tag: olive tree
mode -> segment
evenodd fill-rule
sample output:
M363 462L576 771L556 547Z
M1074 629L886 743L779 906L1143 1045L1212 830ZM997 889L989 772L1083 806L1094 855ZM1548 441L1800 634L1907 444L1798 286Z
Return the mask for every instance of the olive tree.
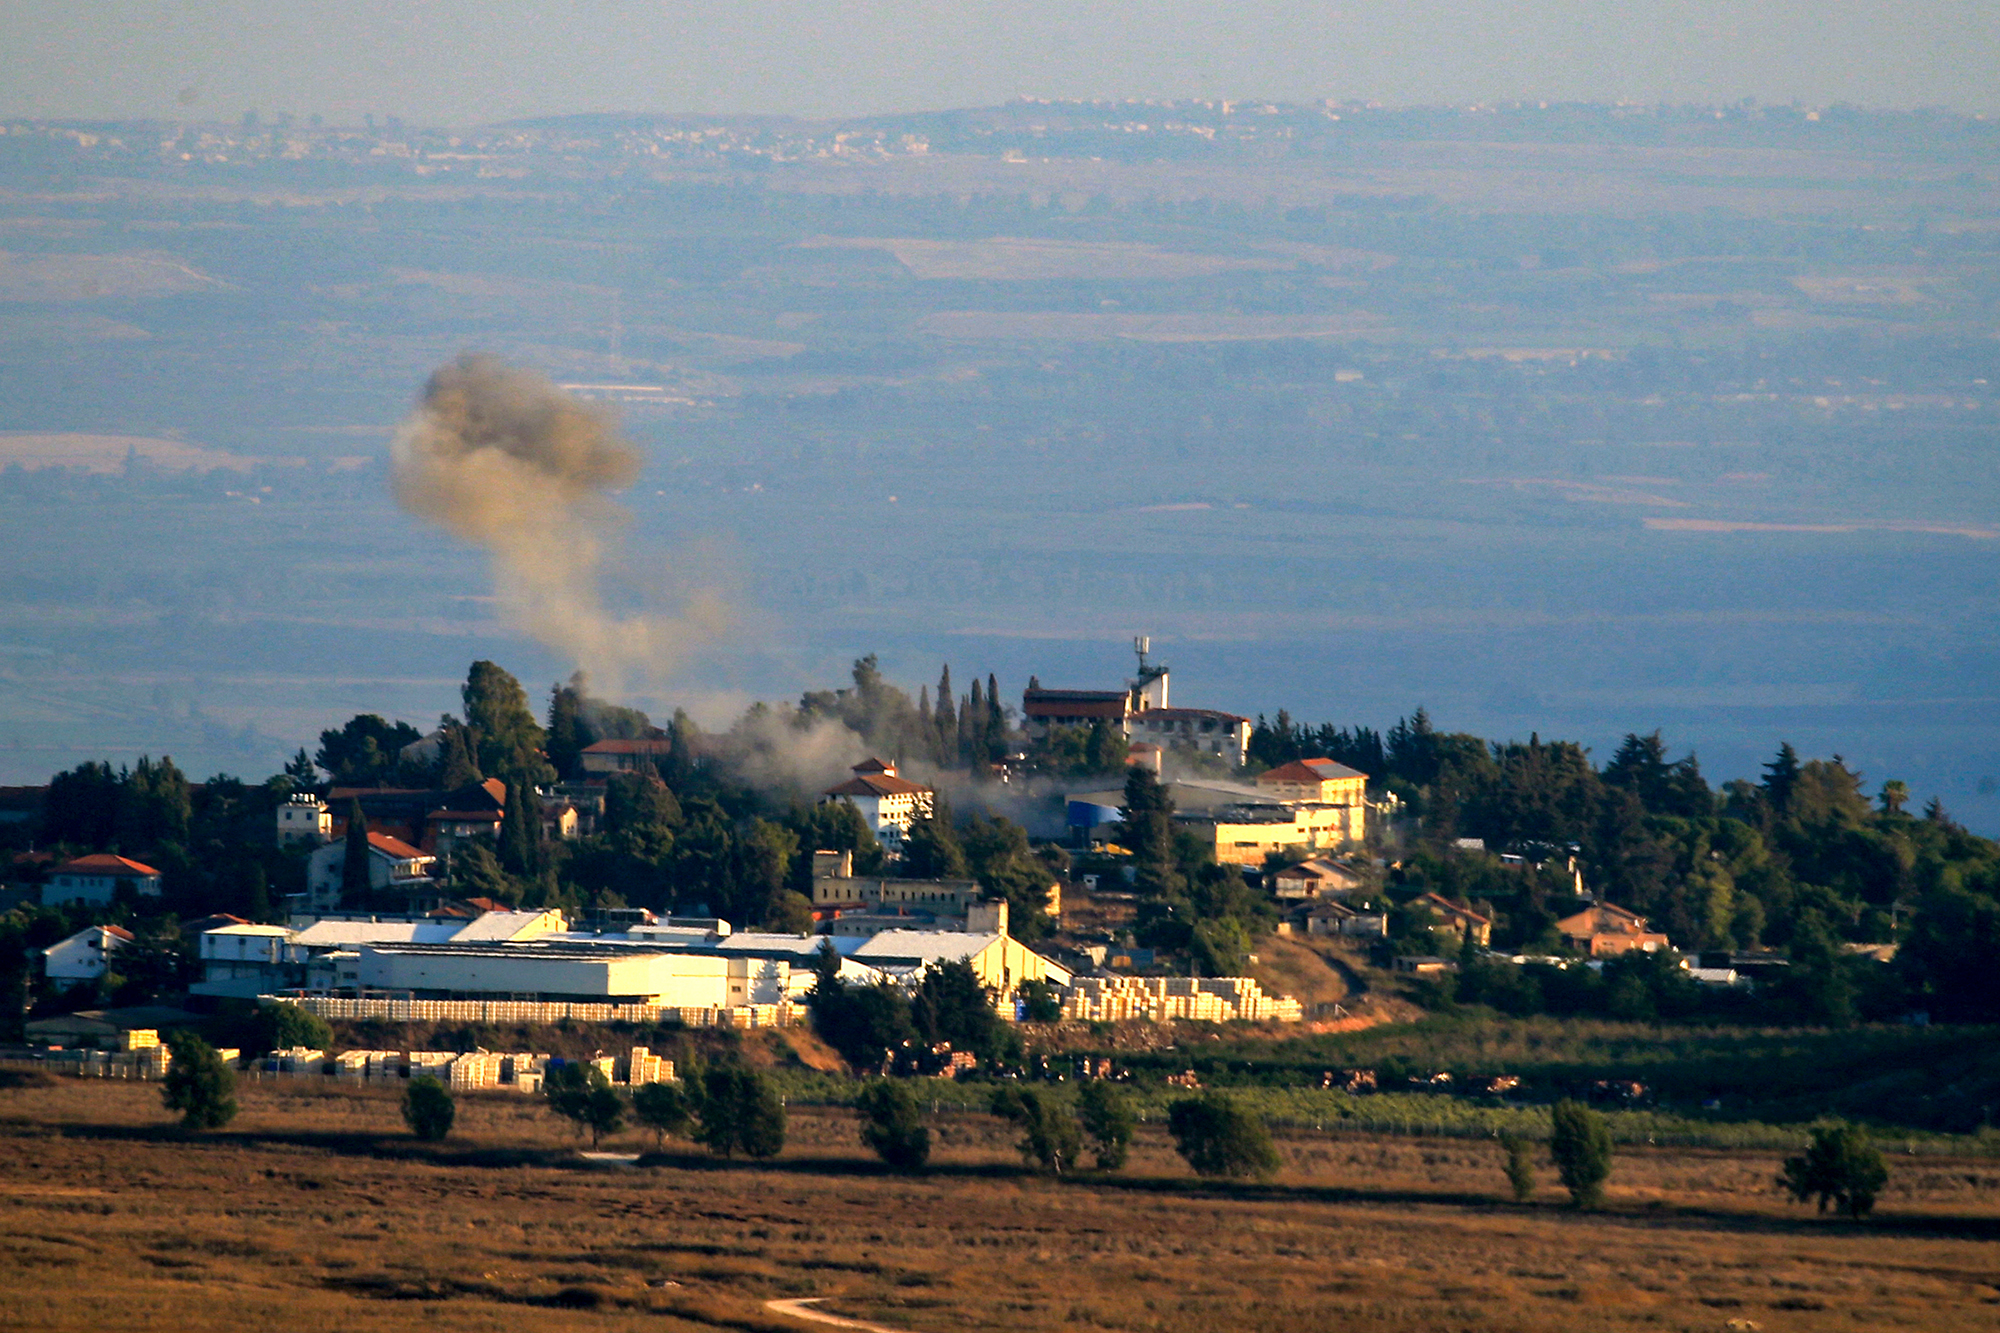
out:
M1608 1124L1603 1117L1575 1100L1564 1099L1552 1109L1550 1152L1560 1178L1577 1208L1594 1208L1602 1202L1604 1183L1610 1174L1613 1151Z
M440 1080L430 1075L417 1075L409 1080L402 1103L402 1114L406 1124L417 1139L428 1142L442 1141L449 1134L455 1119L455 1102L449 1090Z
M1884 1158L1862 1127L1837 1121L1812 1128L1811 1140L1802 1154L1785 1160L1778 1183L1800 1203L1816 1200L1821 1213L1834 1206L1856 1220L1870 1212L1888 1177Z
M579 1131L589 1133L593 1148L597 1147L605 1135L615 1133L623 1126L626 1103L602 1072L594 1067L571 1062L550 1069L544 1083L544 1092L551 1110L559 1116L570 1121Z
M191 1031L179 1030L170 1033L166 1040L171 1059L162 1087L163 1102L167 1110L180 1112L184 1127L193 1130L217 1129L230 1122L238 1110L234 1097L235 1075L216 1049Z
M930 1149L930 1132L922 1122L921 1109L916 1098L906 1085L890 1079L882 1079L871 1083L861 1091L855 1103L860 1122L860 1140L894 1170L909 1172L921 1170L927 1162Z
M1168 1128L1180 1154L1197 1173L1205 1177L1267 1177L1275 1173L1281 1163L1263 1119L1220 1092L1208 1092L1201 1097L1177 1100L1169 1106Z
M1013 1123L1024 1132L1017 1147L1026 1161L1058 1176L1074 1169L1082 1151L1082 1138L1075 1114L1055 1093L1041 1089L1004 1087L994 1095L991 1108L994 1114Z
M1116 1171L1125 1165L1136 1126L1136 1117L1127 1097L1121 1089L1107 1082L1094 1080L1083 1083L1078 1096L1078 1116L1084 1131L1094 1146L1098 1170Z

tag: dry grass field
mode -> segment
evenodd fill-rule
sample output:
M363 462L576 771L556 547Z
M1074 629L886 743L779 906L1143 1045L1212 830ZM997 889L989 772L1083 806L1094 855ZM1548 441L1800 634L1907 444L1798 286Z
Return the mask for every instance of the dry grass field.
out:
M763 1166L670 1154L660 1167L592 1167L532 1098L462 1096L458 1132L443 1146L418 1146L403 1133L392 1094L245 1083L238 1120L223 1133L188 1140L166 1121L150 1085L64 1081L0 1091L0 1327L11 1329L804 1329L766 1301L824 1296L826 1311L901 1329L1317 1330L1994 1328L2000 1321L2000 1212L1993 1199L2000 1163L1900 1161L1877 1219L1861 1226L1820 1219L1778 1200L1768 1156L1681 1152L1627 1153L1619 1159L1608 1210L1584 1217L1562 1207L1552 1177L1534 1205L1503 1203L1497 1148L1483 1142L1302 1138L1285 1141L1286 1170L1270 1186L1216 1187L1194 1180L1149 1129L1124 1176L1059 1184L1020 1173L1002 1126L982 1116L943 1118L934 1172L917 1180L885 1176L861 1153L847 1113L797 1109L786 1155ZM607 1147L649 1146L632 1134Z

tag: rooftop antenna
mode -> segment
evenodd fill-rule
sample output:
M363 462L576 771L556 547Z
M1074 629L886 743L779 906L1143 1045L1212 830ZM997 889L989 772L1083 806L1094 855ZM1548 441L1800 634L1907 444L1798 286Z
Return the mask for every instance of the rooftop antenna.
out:
M1150 650L1150 636L1140 635L1133 638L1133 647L1138 659L1139 672L1142 677L1145 673L1147 668L1147 657Z

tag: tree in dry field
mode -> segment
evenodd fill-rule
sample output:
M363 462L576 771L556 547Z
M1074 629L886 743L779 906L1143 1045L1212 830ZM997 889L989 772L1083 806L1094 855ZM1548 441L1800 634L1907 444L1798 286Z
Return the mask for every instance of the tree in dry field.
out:
M1499 1141L1506 1154L1505 1171L1514 1199L1524 1203L1531 1200L1536 1190L1533 1156L1534 1146L1531 1140L1516 1134L1504 1134Z
M1060 1177L1074 1169L1082 1152L1082 1136L1075 1116L1067 1105L1052 1092L1031 1088L1002 1087L992 1100L992 1113L1022 1128L1023 1137L1017 1146L1025 1161Z
M433 1075L419 1075L410 1079L402 1102L402 1115L411 1132L420 1140L428 1142L442 1141L449 1134L455 1119L455 1103L449 1089Z
M1862 1127L1837 1121L1812 1128L1811 1139L1803 1154L1786 1159L1778 1183L1800 1203L1816 1199L1820 1213L1833 1206L1857 1220L1870 1212L1887 1179L1887 1168L1882 1155Z
M1577 1208L1595 1208L1602 1202L1604 1182L1610 1174L1613 1149L1608 1125L1604 1118L1581 1103L1567 1099L1557 1103L1552 1111L1551 1156L1565 1187Z
M192 1032L179 1029L166 1037L171 1059L162 1088L163 1102L167 1110L180 1112L184 1127L193 1130L217 1129L231 1121L238 1110L234 1097L235 1075L214 1048Z
M889 1079L871 1082L858 1096L855 1104L860 1120L860 1139L894 1170L908 1172L920 1171L927 1162L930 1149L930 1133L922 1122L922 1113L916 1098L905 1084Z
M685 1136L694 1125L694 1106L686 1091L679 1083L660 1082L643 1085L633 1091L632 1100L635 1119L656 1134L656 1148L662 1148L666 1136Z
M1118 1170L1125 1165L1136 1126L1136 1117L1124 1092L1113 1084L1099 1080L1090 1080L1081 1085L1078 1100L1078 1117L1095 1150L1097 1169L1109 1171Z
M551 1068L545 1081L544 1092L552 1111L571 1122L580 1132L589 1132L593 1148L597 1147L605 1135L614 1133L622 1127L626 1103L602 1072L594 1067L570 1062Z
M1267 1177L1275 1174L1281 1163L1263 1119L1220 1092L1208 1092L1201 1097L1177 1100L1169 1106L1169 1130L1180 1154L1197 1173L1205 1177Z
M754 1159L773 1158L783 1149L786 1137L786 1111L782 1098L768 1079L755 1070L736 1065L714 1065L701 1072L697 1112L701 1123L694 1137L717 1155L727 1157L739 1150Z

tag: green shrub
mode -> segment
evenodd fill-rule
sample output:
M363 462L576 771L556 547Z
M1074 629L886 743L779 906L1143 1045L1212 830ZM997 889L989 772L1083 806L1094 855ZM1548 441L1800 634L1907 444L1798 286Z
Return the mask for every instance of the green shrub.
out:
M1610 1173L1612 1158L1612 1142L1605 1118L1574 1100L1563 1100L1552 1109L1550 1149L1552 1158L1563 1183L1577 1208L1594 1208L1602 1202L1604 1183Z
M248 1049L261 1053L298 1048L323 1051L331 1048L334 1042L332 1030L324 1019L296 1004L274 1000L260 1005L250 1024Z
M1013 1123L1024 1132L1017 1146L1025 1161L1058 1176L1074 1170L1082 1151L1081 1133L1074 1112L1054 1093L1043 1089L1003 1087L992 1098L991 1109L994 1114Z
M662 1147L666 1136L683 1136L689 1133L694 1124L694 1108L692 1100L680 1083L658 1082L639 1086L632 1094L632 1103L635 1120L655 1133L656 1147Z
M728 1157L738 1150L755 1159L775 1157L783 1148L786 1136L786 1111L776 1087L758 1071L735 1065L715 1065L700 1074L700 1094L696 1109L700 1122L695 1138L716 1155Z
M1199 1098L1177 1099L1168 1107L1168 1127L1180 1154L1197 1173L1205 1177L1267 1177L1277 1172L1280 1162L1265 1122L1224 1094L1210 1091Z
M1083 1083L1078 1098L1077 1113L1083 1129L1095 1149L1097 1167L1101 1170L1118 1170L1125 1164L1136 1126L1136 1115L1126 1094L1115 1085L1098 1079Z
M192 1130L217 1129L228 1123L237 1113L234 1074L215 1049L190 1030L173 1031L166 1037L171 1059L162 1088L163 1103L168 1110L181 1113L183 1126Z
M913 1093L900 1082L885 1079L874 1082L862 1090L855 1103L860 1119L860 1140L894 1170L912 1172L921 1170L927 1162L930 1149L930 1132L923 1124L920 1107Z
M1528 1202L1537 1190L1533 1160L1534 1144L1526 1138L1515 1134L1504 1134L1499 1141L1506 1153L1505 1171L1514 1199L1518 1202Z
M1812 1128L1810 1141L1803 1154L1786 1159L1778 1183L1800 1203L1816 1199L1821 1213L1833 1205L1857 1220L1870 1212L1889 1175L1882 1155L1862 1127L1838 1121Z
M544 1084L544 1093L552 1112L572 1122L579 1132L589 1132L593 1148L598 1146L605 1135L615 1133L622 1127L626 1106L624 1099L611 1085L603 1073L594 1067L570 1062L550 1069Z
M429 1075L419 1075L410 1079L402 1102L402 1115L411 1132L420 1140L428 1142L442 1141L449 1134L455 1119L455 1103L451 1093L437 1078Z

